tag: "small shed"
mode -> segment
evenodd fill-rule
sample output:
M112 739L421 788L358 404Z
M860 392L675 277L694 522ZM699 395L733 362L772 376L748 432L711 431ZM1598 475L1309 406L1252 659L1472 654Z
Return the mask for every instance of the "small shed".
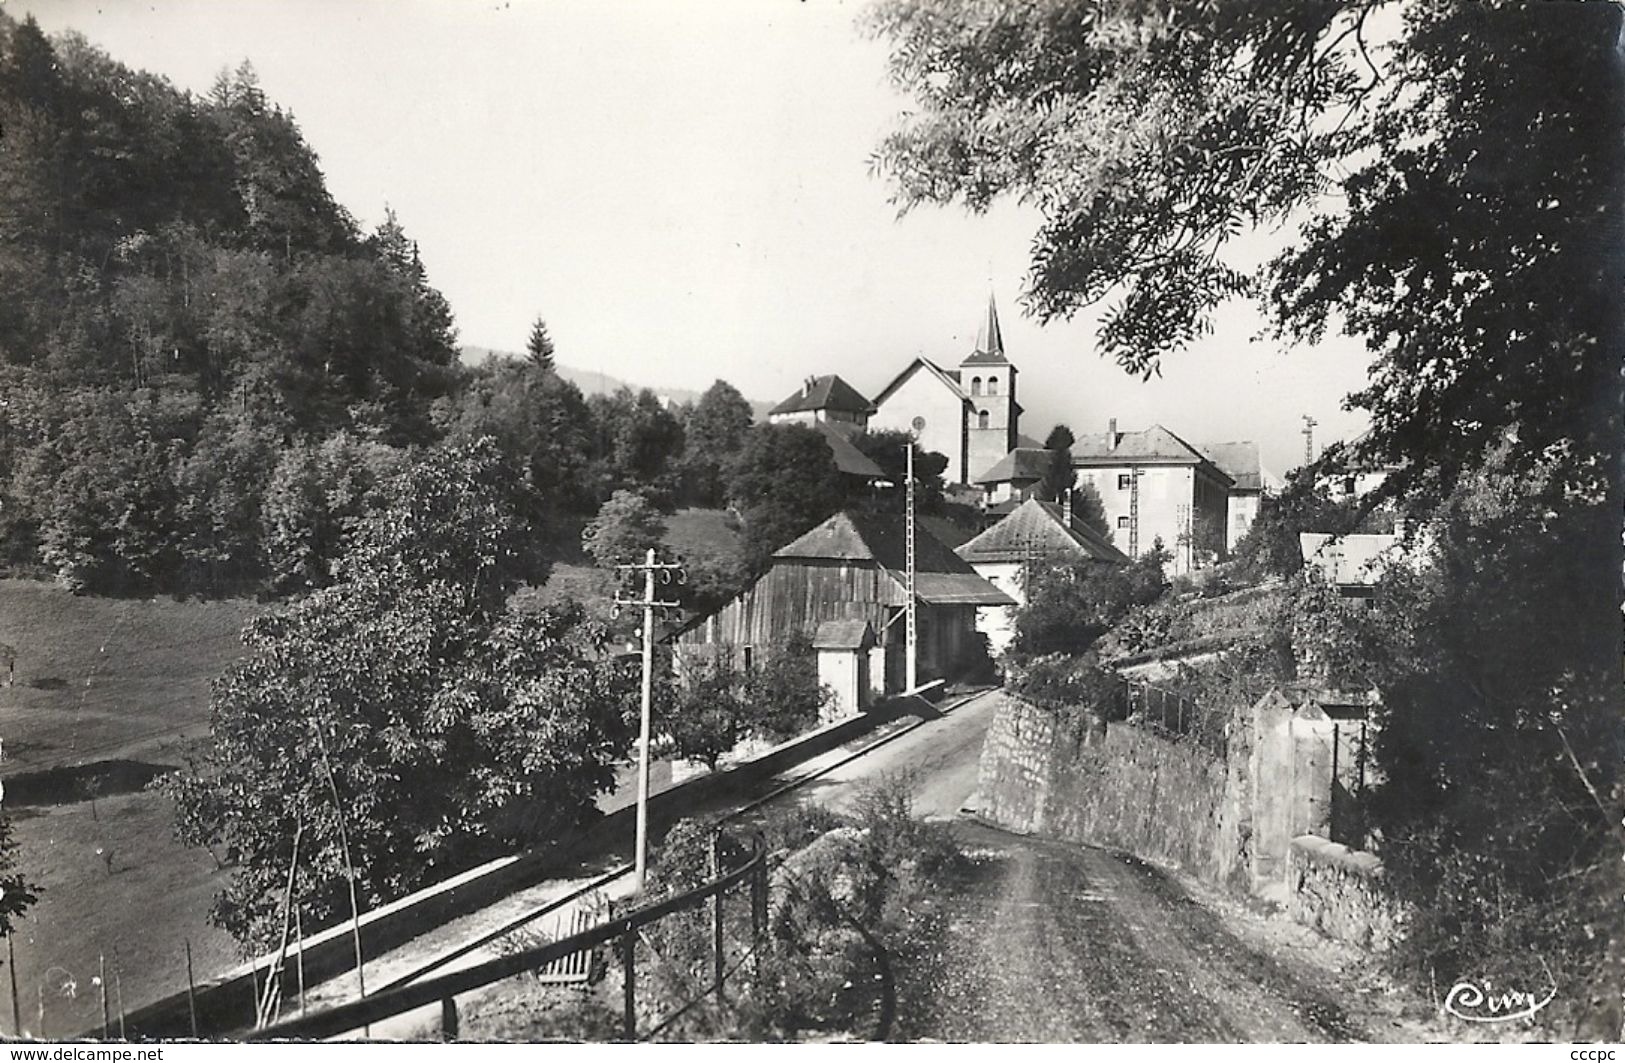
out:
M825 724L852 716L867 709L871 702L870 654L878 643L870 623L864 619L826 620L818 625L813 638L819 682L834 692L832 702L825 710Z

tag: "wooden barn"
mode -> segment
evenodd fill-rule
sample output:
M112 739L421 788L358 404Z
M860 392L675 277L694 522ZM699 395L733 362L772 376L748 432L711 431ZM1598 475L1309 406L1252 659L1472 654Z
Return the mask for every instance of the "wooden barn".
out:
M903 515L872 515L843 510L777 552L768 571L748 589L714 613L691 621L675 637L678 661L702 654L729 653L748 669L754 654L782 643L797 631L814 638L826 621L866 621L875 638L867 671L875 693L892 694L902 690L906 671L906 533ZM956 676L976 662L976 612L978 607L1013 604L1010 598L977 574L970 565L922 527L916 534L916 583L920 682Z

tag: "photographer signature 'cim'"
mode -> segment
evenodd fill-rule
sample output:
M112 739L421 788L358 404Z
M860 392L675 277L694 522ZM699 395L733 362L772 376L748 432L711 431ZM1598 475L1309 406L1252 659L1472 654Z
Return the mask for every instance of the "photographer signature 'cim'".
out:
M1555 983L1551 985L1548 993L1542 998L1533 993L1517 989L1504 989L1497 992L1486 978L1481 985L1471 981L1460 982L1451 987L1443 1003L1443 1011L1465 1021L1483 1023L1497 1023L1531 1018L1554 1000L1558 992Z

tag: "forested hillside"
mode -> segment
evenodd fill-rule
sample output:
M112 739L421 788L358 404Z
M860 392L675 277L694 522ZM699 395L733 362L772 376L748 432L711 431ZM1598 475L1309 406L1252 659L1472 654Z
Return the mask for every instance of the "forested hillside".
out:
M74 34L50 41L33 25L0 16L0 354L0 468L5 471L0 541L11 564L44 565L78 588L120 592L159 588L216 592L294 570L323 544L298 528L313 476L345 477L347 502L356 505L395 449L430 439L429 404L455 386L455 333L447 303L429 283L412 243L393 216L367 234L334 202L292 116L265 98L249 65L219 77L206 98L180 92L163 79L128 69Z
M266 97L247 62L199 96L121 64L75 33L48 39L34 23L0 15L0 544L0 566L11 573L48 575L83 593L289 596L326 585L356 523L387 506L395 477L437 444L489 437L541 502L534 524L554 515L589 516L617 489L643 493L661 507L724 504L731 461L743 445L754 411L735 389L720 380L694 402L673 409L647 390L588 396L558 372L544 322L536 321L530 357L461 364L450 306L431 283L413 242L392 211L369 233L329 194L317 159L292 116Z

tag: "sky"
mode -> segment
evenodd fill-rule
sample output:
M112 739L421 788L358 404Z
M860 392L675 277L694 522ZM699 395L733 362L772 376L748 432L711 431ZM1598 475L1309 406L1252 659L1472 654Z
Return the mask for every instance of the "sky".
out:
M780 400L810 374L835 372L872 397L917 354L951 366L970 351L990 292L997 299L1007 355L1018 366L1023 433L1041 439L1057 421L1080 433L1163 425L1194 443L1249 439L1260 442L1266 467L1281 474L1303 460L1302 415L1316 418L1315 447L1360 433L1366 415L1341 409L1342 396L1364 384L1369 357L1357 342L1339 336L1312 350L1261 337L1263 318L1245 302L1223 307L1211 338L1164 361L1162 377L1146 383L1096 355L1092 315L1040 327L1019 306L1037 217L1011 202L978 217L957 206L916 210L901 218L870 157L910 104L885 79L886 46L860 29L865 3L806 0L0 0L15 18L32 13L49 34L76 29L123 63L167 76L177 87L205 93L219 70L251 60L269 97L294 115L337 200L370 229L392 206L454 310L463 344L519 351L536 316L546 319L561 363L657 387L702 389L721 377L755 400ZM1282 234L1258 234L1258 248L1280 243Z

